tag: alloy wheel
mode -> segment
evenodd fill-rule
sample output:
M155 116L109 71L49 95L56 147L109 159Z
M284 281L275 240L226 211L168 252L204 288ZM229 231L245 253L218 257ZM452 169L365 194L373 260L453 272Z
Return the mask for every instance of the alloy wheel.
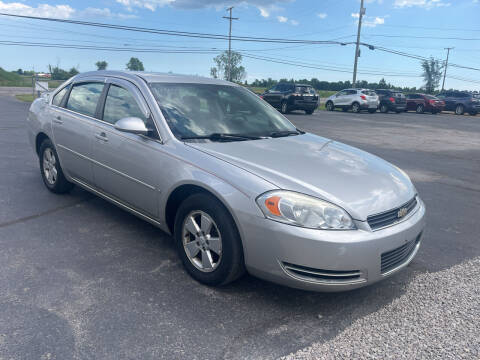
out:
M200 210L197 210L190 213L184 220L182 228L182 240L185 253L192 264L199 270L203 272L210 272L216 269L220 264L222 257L222 240L221 235L217 226L213 219L206 213Z
M47 147L43 153L43 170L45 178L50 185L54 185L55 184L57 180L58 172L56 166L56 159L52 149Z

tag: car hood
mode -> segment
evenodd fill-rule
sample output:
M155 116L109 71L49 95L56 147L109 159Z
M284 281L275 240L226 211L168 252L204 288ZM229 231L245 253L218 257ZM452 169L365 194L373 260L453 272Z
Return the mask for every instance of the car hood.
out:
M350 146L311 134L249 141L224 142L187 143L190 146L259 176L279 188L304 193L321 198L336 204L348 211L353 218L364 221L370 215L393 209L412 199L415 194L415 189L407 175L397 167L371 154ZM242 182L241 178L231 180Z

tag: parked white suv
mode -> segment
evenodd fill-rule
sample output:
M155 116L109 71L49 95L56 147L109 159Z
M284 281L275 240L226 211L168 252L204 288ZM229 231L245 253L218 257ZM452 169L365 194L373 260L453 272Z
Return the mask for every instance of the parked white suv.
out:
M367 110L371 113L376 112L379 104L379 99L377 94L373 90L365 89L344 89L336 94L329 97L326 102L326 110L332 111L336 108L340 108L344 111L347 111L349 109L356 113L360 112L362 110Z

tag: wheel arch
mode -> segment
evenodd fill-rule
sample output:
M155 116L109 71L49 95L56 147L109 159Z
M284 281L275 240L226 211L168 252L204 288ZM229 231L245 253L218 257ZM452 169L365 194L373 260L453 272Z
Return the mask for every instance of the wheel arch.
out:
M227 209L235 224L238 232L243 239L241 229L238 223L238 220L228 203L221 195L221 194L208 186L201 184L187 182L189 183L185 183L179 184L174 188L170 192L164 207L164 218L166 226L171 235L174 233L174 226L176 214L182 202L190 196L194 194L201 193L207 194L212 196L216 199Z
M40 149L40 147L44 140L49 139L48 135L43 132L40 132L36 135L35 140L35 150L37 154L38 155L39 155Z

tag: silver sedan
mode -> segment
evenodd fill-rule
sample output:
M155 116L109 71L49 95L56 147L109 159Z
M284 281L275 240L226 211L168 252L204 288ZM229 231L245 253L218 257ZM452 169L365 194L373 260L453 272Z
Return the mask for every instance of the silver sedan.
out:
M180 257L186 270L193 278L207 285L222 285L237 279L247 271L256 276L288 286L312 290L335 291L357 288L383 279L408 265L419 249L425 222L425 206L407 175L394 165L363 151L298 129L272 107L241 86L216 79L148 73L102 71L77 75L50 94L36 100L31 106L28 117L28 132L31 144L38 155L43 182L53 193L64 193L77 185L152 223L173 236Z

